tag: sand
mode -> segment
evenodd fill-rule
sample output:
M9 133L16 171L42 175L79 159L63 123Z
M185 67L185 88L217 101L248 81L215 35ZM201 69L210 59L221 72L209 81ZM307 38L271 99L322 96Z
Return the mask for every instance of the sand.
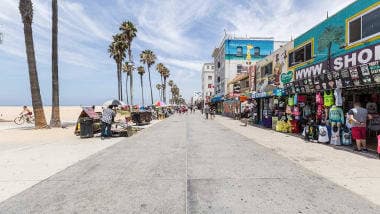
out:
M102 140L97 136L93 138L86 139L82 139L74 134L74 129L73 122L76 122L81 110L79 106L66 106L61 108L61 118L62 122L70 125L65 128L57 128L36 130L32 124L26 124L19 126L11 122L0 122L0 202L15 195L54 174L91 155L125 139L124 137ZM0 106L1 120L13 120L21 111L21 107L4 106ZM46 107L45 112L47 121L50 121L51 107ZM152 121L152 124L146 127L147 128L160 121ZM101 111L101 106L95 110Z
M81 111L81 107L79 106L63 106L61 107L60 108L60 112L61 120L64 122L70 122L77 121L77 119ZM13 121L18 115L22 110L22 106L0 106L0 120ZM51 116L51 107L45 107L44 109L47 122L49 123ZM96 107L96 111L101 111L101 107ZM30 110L33 110L32 107L29 107Z

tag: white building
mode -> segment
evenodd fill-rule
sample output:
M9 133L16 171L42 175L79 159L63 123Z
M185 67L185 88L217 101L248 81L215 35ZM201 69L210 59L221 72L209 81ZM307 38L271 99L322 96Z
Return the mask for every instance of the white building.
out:
M205 63L202 68L202 72L201 76L202 80L202 94L203 98L206 102L210 101L210 99L214 94L215 93L214 90L214 63Z

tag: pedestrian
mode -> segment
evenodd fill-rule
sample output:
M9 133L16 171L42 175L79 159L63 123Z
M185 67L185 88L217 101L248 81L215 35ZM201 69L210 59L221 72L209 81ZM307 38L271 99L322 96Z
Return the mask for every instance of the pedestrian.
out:
M210 111L210 108L208 104L206 104L204 108L204 112L206 117L206 119L208 119Z
M112 133L111 132L111 125L113 121L116 114L115 113L112 105L109 105L107 109L106 107L103 111L101 121L101 137L102 141L105 137L111 137Z
M214 106L211 106L210 111L210 118L212 119L216 118L215 117L216 110Z
M244 108L242 115L242 121L244 125L244 126L248 126L248 122L250 115L251 111L248 105L247 104Z
M361 103L357 101L354 105L354 108L353 108L348 112L349 118L352 128L352 136L356 143L357 148L353 150L358 151L368 152L366 145L366 130L367 118L372 119L372 116L368 114L368 113L367 109L361 107Z

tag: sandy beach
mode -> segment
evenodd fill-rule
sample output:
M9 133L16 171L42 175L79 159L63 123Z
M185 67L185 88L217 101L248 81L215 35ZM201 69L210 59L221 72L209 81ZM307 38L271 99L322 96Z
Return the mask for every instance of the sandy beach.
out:
M72 122L76 121L81 111L81 107L79 106L61 106L60 109L60 114L62 122ZM0 120L13 121L15 117L19 116L18 115L22 110L22 106L0 106ZM44 108L46 119L49 123L51 116L51 107L44 107ZM101 111L101 107L97 106L96 109L97 111ZM33 109L30 105L29 108L30 110L34 110Z
M61 119L66 128L58 128L35 130L31 124L17 125L12 122L0 122L0 202L15 195L39 182L60 171L95 153L115 144L126 138L114 138L101 141L100 137L96 137L87 139L82 139L74 134L74 127L73 123L76 122L82 108L78 106L65 106L61 108ZM0 106L1 120L12 121L21 111L21 106ZM49 122L51 113L51 108L46 106L45 111L47 121ZM97 107L96 110L101 112L101 107ZM152 125L160 121L152 121Z

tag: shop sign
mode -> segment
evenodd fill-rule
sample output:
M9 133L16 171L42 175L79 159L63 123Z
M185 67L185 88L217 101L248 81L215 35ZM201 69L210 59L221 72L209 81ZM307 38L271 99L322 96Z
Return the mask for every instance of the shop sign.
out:
M380 43L375 45L369 46L341 56L333 58L330 61L331 67L330 65L331 70L336 71L347 69L363 65L366 65L376 61L380 60ZM295 71L295 79L297 80L311 78L320 75L324 73L328 70L328 62L327 60L320 63L300 69Z
M293 77L293 71L289 71L286 73L282 73L281 76L281 82L284 84L286 84L292 81Z
M252 94L252 98L255 98L253 99L258 98L262 98L271 96L273 93L274 92L257 92L259 93L254 93Z

